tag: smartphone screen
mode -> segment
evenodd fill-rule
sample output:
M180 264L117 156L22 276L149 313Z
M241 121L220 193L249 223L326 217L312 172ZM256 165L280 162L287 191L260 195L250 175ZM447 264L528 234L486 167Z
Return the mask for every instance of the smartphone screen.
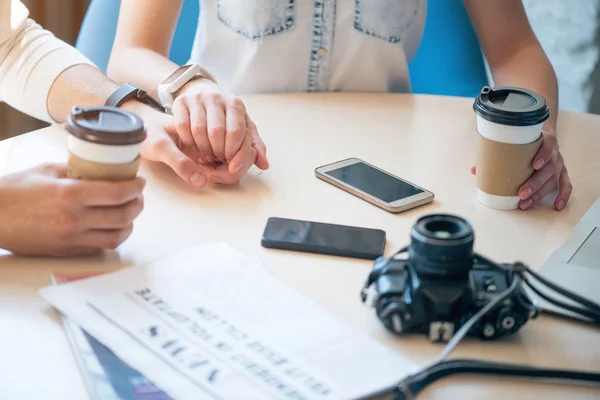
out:
M391 203L423 192L424 191L393 176L362 162L349 165L325 172L324 174L339 180L386 203Z
M381 230L349 226L322 223L281 218L270 218L265 228L262 239L262 246L272 248L341 256L368 259L375 259L383 254L387 235Z

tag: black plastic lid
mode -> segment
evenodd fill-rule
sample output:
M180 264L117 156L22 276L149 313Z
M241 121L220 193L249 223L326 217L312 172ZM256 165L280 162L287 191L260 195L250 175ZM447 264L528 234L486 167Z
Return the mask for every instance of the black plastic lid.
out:
M536 125L545 121L549 118L550 110L548 105L544 97L532 91L526 89L514 87L504 87L490 88L486 86L482 88L473 105L474 111L483 118L492 122L505 125L518 126L527 126Z
M146 137L146 130L142 119L136 115L124 110L114 107L87 107L86 108L74 107L71 113L67 119L67 129L69 133L82 140L99 144L114 145L130 145L142 142Z

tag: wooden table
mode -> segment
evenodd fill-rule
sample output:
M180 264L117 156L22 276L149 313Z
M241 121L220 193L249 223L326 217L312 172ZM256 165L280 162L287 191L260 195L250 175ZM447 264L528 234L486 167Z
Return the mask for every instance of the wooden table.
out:
M475 228L476 250L498 261L521 260L536 268L566 239L568 233L600 194L600 117L566 112L559 117L560 144L575 188L571 202L563 212L553 211L550 198L535 210L504 212L486 208L475 201L475 180L468 170L474 162L474 118L470 99L443 97L396 95L302 94L247 97L245 101L267 144L272 168L264 173L251 172L235 187L211 187L193 191L162 165L143 165L141 172L148 180L144 211L136 223L133 235L116 251L96 258L62 260L18 258L10 255L0 256L0 399L83 399L88 398L57 314L38 296L38 289L47 284L51 271L69 272L111 270L151 260L204 241L223 240L250 255L259 256L273 273L352 325L424 366L443 348L421 336L398 338L385 331L372 310L361 303L358 294L371 267L371 262L262 249L259 242L267 217L280 216L385 229L388 235L387 254L408 243L410 229L418 217L426 213L454 213L468 218ZM600 332L589 327L542 316L513 337L488 344L472 339L460 345L454 356L487 359L546 366L600 371ZM433 204L398 215L388 213L315 178L314 167L349 157L358 157L433 191L437 198ZM600 390L551 384L542 385L519 381L463 377L444 380L426 390L419 399L506 399L528 399L542 395L549 399L600 399ZM60 127L42 130L0 143L0 175L43 162L66 160L65 137Z

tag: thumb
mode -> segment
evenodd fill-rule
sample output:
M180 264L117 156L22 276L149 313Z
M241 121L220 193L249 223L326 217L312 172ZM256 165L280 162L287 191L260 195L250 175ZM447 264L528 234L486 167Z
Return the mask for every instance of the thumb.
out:
M259 134L256 126L252 119L246 115L246 121L248 128L251 132L252 143L252 147L256 152L256 158L254 164L260 169L264 171L268 169L270 165L266 155L267 153L267 149L265 144Z
M255 165L260 169L264 171L268 169L270 165L266 155L265 147L254 143L253 148L256 153Z
M185 181L190 184L197 187L203 187L206 183L206 176L200 167L189 157L180 150L172 140L167 139L163 142L157 158L160 161L172 168L175 173Z
M252 147L256 152L256 158L254 164L260 169L264 171L268 169L270 165L266 155L267 151L266 146L259 135L255 132L253 132L252 139Z
M476 165L472 166L470 170L473 175L476 175L476 166L474 166Z

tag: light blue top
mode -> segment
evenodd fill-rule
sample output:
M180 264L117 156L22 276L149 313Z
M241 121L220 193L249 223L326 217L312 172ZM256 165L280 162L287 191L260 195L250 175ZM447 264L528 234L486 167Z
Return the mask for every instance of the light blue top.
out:
M481 87L487 83L487 76L478 41L462 2L458 0L428 0L424 34L420 45L413 59L409 61L410 82L414 93L438 94L475 97ZM76 46L100 68L106 70L116 28L120 0L92 0L82 27ZM171 49L170 58L181 66L189 60L198 22L199 0L185 0Z

